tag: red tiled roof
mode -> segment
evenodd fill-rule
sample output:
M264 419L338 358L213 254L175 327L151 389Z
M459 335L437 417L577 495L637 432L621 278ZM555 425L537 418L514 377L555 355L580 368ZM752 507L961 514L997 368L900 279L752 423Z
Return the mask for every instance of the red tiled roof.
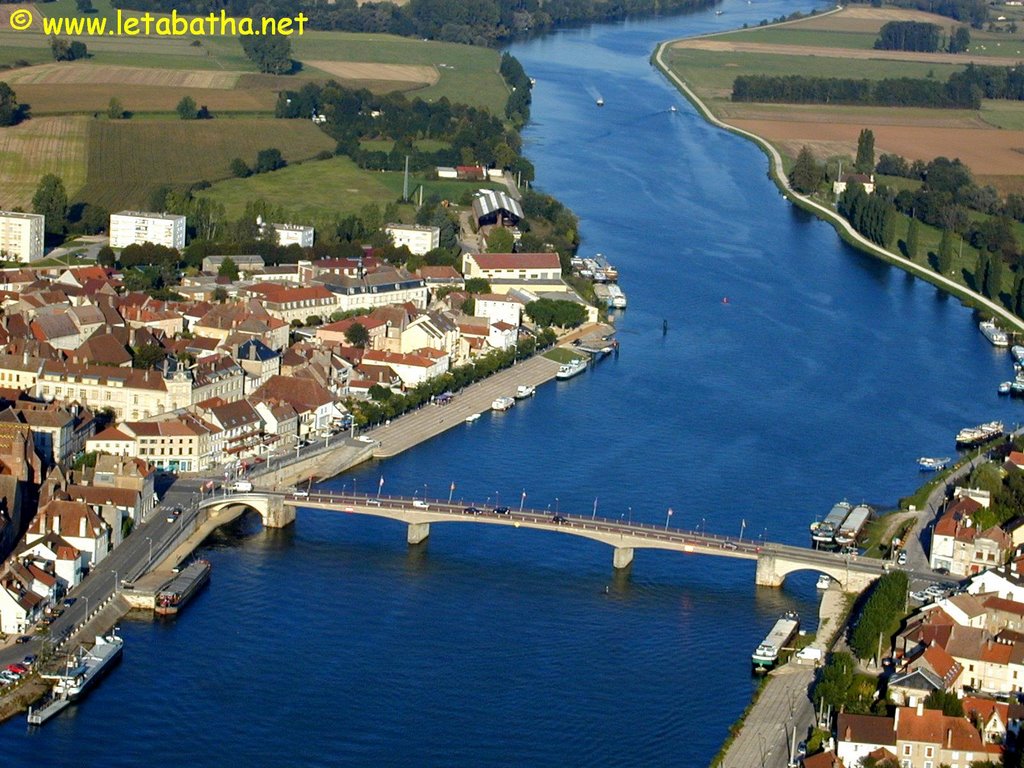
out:
M557 253L534 253L486 254L479 253L471 256L480 269L487 270L536 269L553 269L560 270L560 261Z

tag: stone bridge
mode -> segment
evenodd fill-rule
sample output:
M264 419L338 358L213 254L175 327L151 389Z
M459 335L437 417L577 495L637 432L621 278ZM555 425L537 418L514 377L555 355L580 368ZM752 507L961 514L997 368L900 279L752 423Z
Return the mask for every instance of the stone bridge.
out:
M636 549L656 549L756 561L755 581L757 585L779 587L789 574L802 571L828 574L847 592L860 592L890 567L881 561L770 542L762 542L646 524L630 523L595 517L565 514L552 515L550 511L512 508L500 513L493 509L439 500L423 500L405 497L381 497L352 494L304 494L239 493L212 497L200 503L201 508L208 510L211 518L223 515L224 523L234 519L248 509L257 512L267 527L283 527L294 521L297 507L392 519L405 524L407 542L414 546L429 537L431 523L462 522L541 530L578 536L606 544L613 548L613 566L618 569L630 567Z

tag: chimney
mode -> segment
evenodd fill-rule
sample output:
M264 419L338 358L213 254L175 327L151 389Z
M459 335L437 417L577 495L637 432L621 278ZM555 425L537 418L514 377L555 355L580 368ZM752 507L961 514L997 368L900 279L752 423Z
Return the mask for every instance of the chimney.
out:
M29 355L28 351L26 346L26 348L23 352L23 365L28 365L29 359Z
M134 347L136 344L136 329L132 326L129 331L129 345Z
M898 731L898 726L900 717L900 713L902 708L897 706L895 711L893 728L894 732Z
M952 729L947 729L946 736L946 748L947 750L951 749L952 733Z
M80 517L79 535L82 539L86 537L87 527L87 523L84 515Z
M916 713L918 717L924 716L923 715L923 701L922 701L917 704L917 709Z
M250 361L255 361L257 358L257 353L254 340L253 342L250 342L248 357Z
M58 513L52 517L52 532L58 534L60 533L60 517Z

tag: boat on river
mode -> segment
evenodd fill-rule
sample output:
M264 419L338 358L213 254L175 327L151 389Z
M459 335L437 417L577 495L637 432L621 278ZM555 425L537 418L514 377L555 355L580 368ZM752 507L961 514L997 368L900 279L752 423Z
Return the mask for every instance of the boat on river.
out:
M577 358L562 365L556 373L556 379L563 380L569 379L583 372L587 368L587 363L585 359Z
M751 656L754 672L764 672L769 670L776 664L779 654L787 644L792 641L799 629L799 615L794 611L786 611L777 621L763 641L759 644Z
M1011 353L1017 363L1024 363L1024 346L1020 345L1015 345L1011 347Z
M471 423L477 421L481 417L481 413L475 413L466 417L465 420L466 423Z
M525 399L533 396L536 391L536 387L531 385L519 385L514 396L515 400Z
M821 590L827 590L831 585L832 580L830 576L826 574L821 574L818 579L816 585L816 589Z
M975 446L1000 436L1003 434L1004 426L1002 422L994 421L975 426L961 429L956 436L956 445L960 448L967 448Z
M176 615L201 587L208 582L212 566L209 560L200 559L190 564L179 572L170 583L158 592L155 599L154 611L157 615L166 616Z
M603 107L605 102L603 98L599 96L596 100L596 105L599 107Z
M848 547L856 544L866 525L873 515L873 510L868 505L860 504L855 506L835 533L834 538L835 543L841 547Z
M499 411L506 411L513 407L516 401L511 397L503 396L495 399L491 405L492 410Z
M999 384L997 389L998 395L1010 395L1012 391L1013 383L1015 383L1010 381L1006 381Z
M29 725L41 725L81 697L113 663L119 659L123 651L124 641L113 632L106 636L96 636L93 648L87 651L80 649L74 654L68 657L61 671L54 673L44 673L40 676L45 680L54 681L54 686L48 698L38 707L29 707L28 718Z
M983 321L979 323L979 329L983 334L994 346L1001 347L1006 347L1010 346L1009 335L1003 330L999 328L992 320L987 321Z
M944 469L950 461L950 457L919 457L918 462L919 468L923 471L940 471Z
M835 536L852 510L852 505L845 501L841 501L834 505L824 520L811 526L811 537L814 544L819 547L826 546L831 546L835 544Z

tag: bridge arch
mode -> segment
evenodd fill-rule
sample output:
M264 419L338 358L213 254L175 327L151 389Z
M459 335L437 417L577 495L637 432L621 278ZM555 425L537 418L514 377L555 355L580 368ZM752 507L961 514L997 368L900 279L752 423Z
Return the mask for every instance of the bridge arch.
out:
M781 587L789 574L805 571L810 571L820 574L826 574L839 584L843 592L859 592L869 586L880 575L872 569L865 572L857 561L848 560L832 564L818 563L809 563L782 553L765 550L758 557L755 583L761 586Z
M223 524L235 519L248 510L259 514L265 528L283 528L295 521L295 508L284 505L282 496L259 493L237 493L223 496L213 496L200 503L200 508L206 511L208 520L218 520Z

